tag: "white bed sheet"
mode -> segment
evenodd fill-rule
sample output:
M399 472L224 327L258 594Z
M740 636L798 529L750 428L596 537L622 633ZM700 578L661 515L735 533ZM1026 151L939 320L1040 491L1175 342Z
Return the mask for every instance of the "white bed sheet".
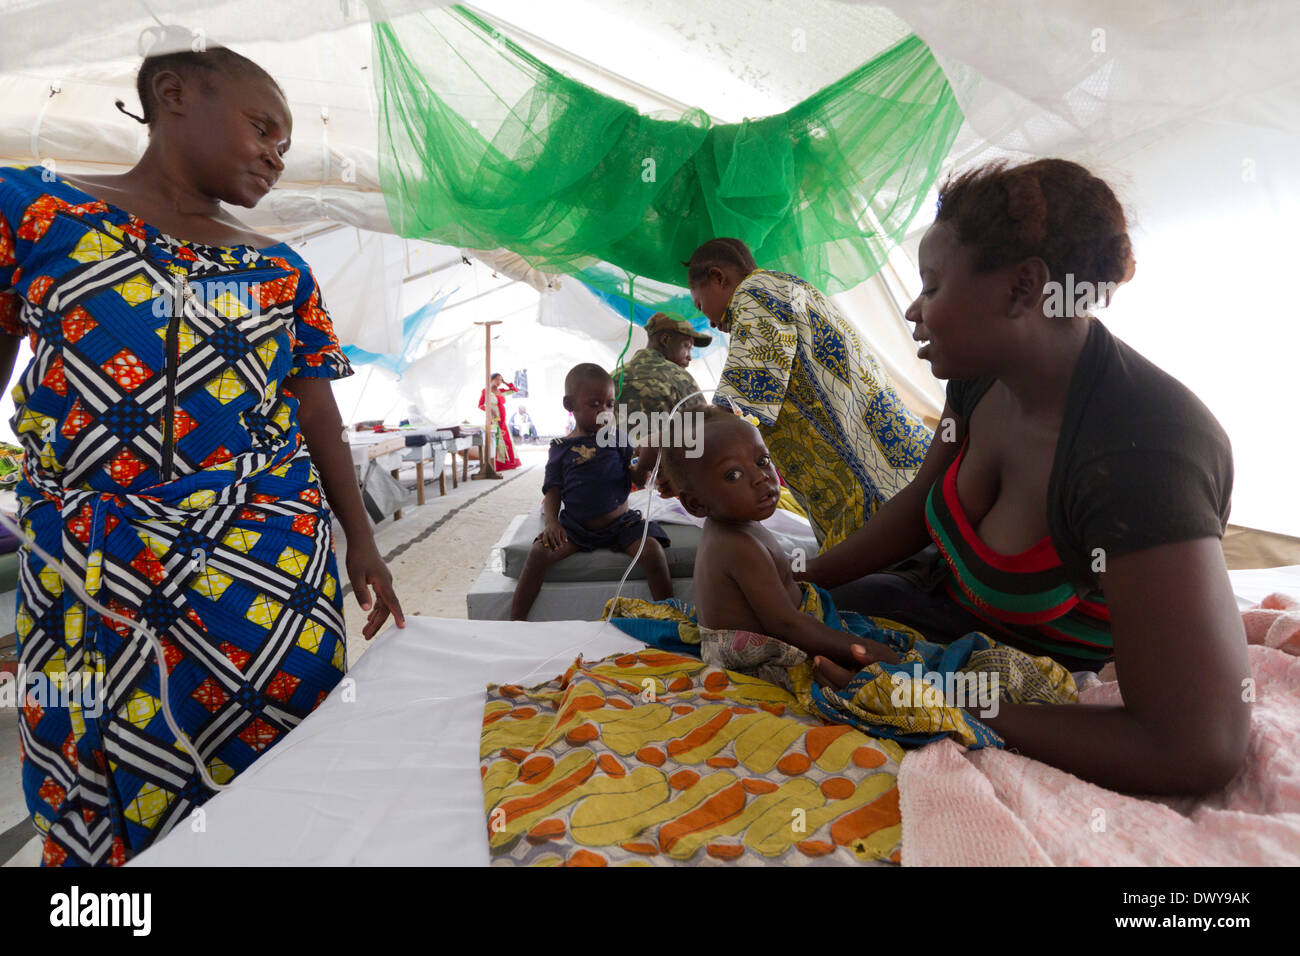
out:
M488 859L478 753L486 683L538 684L564 671L579 653L590 659L643 647L614 628L598 622L519 622L410 618L405 630L390 628L358 662L346 679L292 734L205 806L201 833L188 820L134 861L134 865L250 866L255 865L487 865ZM1246 608L1274 590L1300 596L1300 565L1286 568L1229 572L1239 604Z
M406 629L389 628L348 672L355 684L355 699L349 702L346 678L298 728L238 778L234 786L206 803L200 833L191 817L132 863L143 866L370 865L488 865L488 855L478 753L486 683L541 683L564 671L580 652L589 659L645 646L598 622L504 622L409 618Z

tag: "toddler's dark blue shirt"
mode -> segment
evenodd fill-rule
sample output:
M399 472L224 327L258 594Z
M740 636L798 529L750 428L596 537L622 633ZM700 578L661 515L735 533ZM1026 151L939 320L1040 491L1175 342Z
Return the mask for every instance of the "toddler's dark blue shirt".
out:
M617 446L599 446L595 435L558 438L552 441L544 477L543 494L555 487L559 487L564 508L573 519L582 522L600 517L612 511L627 498L631 487L629 467L634 450L627 445L625 434L619 432Z

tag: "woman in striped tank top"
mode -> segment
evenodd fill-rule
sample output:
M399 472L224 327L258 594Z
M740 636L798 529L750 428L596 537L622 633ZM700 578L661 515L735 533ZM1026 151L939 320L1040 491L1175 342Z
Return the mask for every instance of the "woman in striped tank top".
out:
M919 248L922 293L906 312L936 377L948 380L947 403L927 458L916 478L849 538L810 561L803 577L835 590L837 606L900 621L943 643L977 630L1035 655L1049 655L1077 672L1115 661L1125 704L1113 707L1004 705L988 722L1016 750L1109 788L1144 793L1201 794L1222 788L1244 760L1251 718L1241 689L1249 671L1243 627L1228 580L1220 539L1227 521L1232 483L1231 446L1216 419L1188 389L1109 333L1090 312L1135 272L1124 214L1110 187L1081 167L1059 159L1017 166L991 165L958 175L943 186L936 219ZM818 680L841 687L851 674L819 659Z

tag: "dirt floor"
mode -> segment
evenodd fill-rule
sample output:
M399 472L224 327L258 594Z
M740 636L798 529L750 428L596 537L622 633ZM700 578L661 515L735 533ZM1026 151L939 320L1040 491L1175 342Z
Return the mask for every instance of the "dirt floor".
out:
M492 548L513 516L540 507L546 445L520 445L515 451L524 464L520 469L504 473L502 481L462 483L445 497L437 497L434 485L425 506L404 510L402 520L387 520L376 531L376 540L394 578L394 589L405 614L463 619L467 617L466 594L483 567ZM349 661L354 662L369 644L360 634L366 619L350 590L345 593L345 618L347 626ZM339 544L340 574L346 579L346 541ZM471 473L478 466L471 462Z

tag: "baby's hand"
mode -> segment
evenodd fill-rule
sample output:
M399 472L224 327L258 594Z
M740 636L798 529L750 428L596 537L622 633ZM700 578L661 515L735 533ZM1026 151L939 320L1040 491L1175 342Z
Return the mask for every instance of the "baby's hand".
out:
M860 639L849 647L850 655L841 661L832 660L818 655L813 662L814 679L823 686L828 686L838 690L846 686L858 672L875 663L897 663L898 655L890 648L879 642L867 639Z
M880 642L868 639L861 639L854 642L850 649L854 661L861 668L867 667L874 663L896 664L898 660L897 652Z

